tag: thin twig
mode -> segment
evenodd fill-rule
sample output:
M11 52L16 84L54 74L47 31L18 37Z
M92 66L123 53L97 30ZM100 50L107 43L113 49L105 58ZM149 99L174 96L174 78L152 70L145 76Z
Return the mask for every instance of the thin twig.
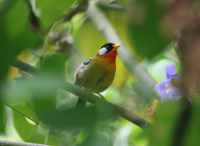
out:
M30 105L26 100L26 103L33 112L37 115L37 113Z
M1 101L8 106L22 115L34 122L38 125L39 125L39 122L36 121L23 113L18 110L12 106L8 104L2 100Z

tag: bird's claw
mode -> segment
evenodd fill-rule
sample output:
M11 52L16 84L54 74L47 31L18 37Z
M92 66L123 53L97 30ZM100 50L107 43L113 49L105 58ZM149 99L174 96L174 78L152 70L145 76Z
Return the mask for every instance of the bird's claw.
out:
M102 101L106 101L105 97L99 93L96 93L104 100Z
M80 88L82 89L82 96L83 94L86 90L86 88L84 87Z

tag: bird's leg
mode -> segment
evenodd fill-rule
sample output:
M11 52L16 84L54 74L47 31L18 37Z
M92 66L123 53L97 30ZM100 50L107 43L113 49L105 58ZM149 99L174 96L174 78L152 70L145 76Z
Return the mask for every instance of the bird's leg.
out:
M83 94L86 90L86 88L84 87L80 88L82 89L82 96Z
M106 101L105 97L99 93L96 93L104 100L102 101Z

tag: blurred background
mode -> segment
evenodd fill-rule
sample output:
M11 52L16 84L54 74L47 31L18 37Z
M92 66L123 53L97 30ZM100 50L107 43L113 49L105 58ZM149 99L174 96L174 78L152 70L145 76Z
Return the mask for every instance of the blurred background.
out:
M180 145L192 146L200 143L198 136L200 129L199 107L200 41L199 0L95 0L0 0L0 126L0 139L4 140L60 146L162 146ZM137 125L117 115L110 109L99 108L88 102L85 110L73 110L78 96L67 91L72 90L70 84L64 84L63 80L74 85L74 74L79 65L87 58L95 56L100 48L107 43L120 44L116 65L116 74L113 84L102 94L108 101L125 108L151 123L144 128ZM156 91L156 84L166 79L165 67L170 64L176 66L176 73L181 73L181 78L177 78L171 83L173 87L180 90L182 96L171 101L160 103L162 96Z

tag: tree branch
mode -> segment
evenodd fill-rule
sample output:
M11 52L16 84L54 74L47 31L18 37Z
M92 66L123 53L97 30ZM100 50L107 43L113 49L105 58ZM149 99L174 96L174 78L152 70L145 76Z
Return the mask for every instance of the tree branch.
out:
M96 2L97 5L101 7L106 7L104 8L110 9L122 11L126 10L120 5L118 4L114 4L99 2L100 1Z
M38 144L34 143L20 142L12 141L4 140L0 140L0 145L3 146L50 146L48 145Z
M34 74L39 71L39 68L36 67L22 61L18 59L15 59L15 60L12 65L13 66L17 68L22 71L26 72L30 74Z
M124 118L133 123L141 128L145 128L146 126L151 124L151 123L128 110L122 107L116 105L108 101L103 102L102 99L97 96L86 91L82 95L82 90L78 87L68 82L64 81L63 80L63 84L64 86L60 88L63 88L69 92L70 92L84 100L94 104L99 107L110 108L114 109L118 115ZM18 68L23 71L27 71L28 73L33 74L37 71L39 70L39 69L30 65L29 64L17 59L16 60L17 63L13 63L13 66L17 68ZM28 70L27 68L24 68L26 66L28 66ZM23 67L22 69L22 65ZM24 69L26 70L23 70Z
M147 71L132 54L129 50L124 44L113 27L111 25L105 16L95 5L91 5L87 10L87 14L89 18L96 28L108 42L116 43L117 44L121 44L121 46L119 50L118 48L119 57L131 74L137 77L141 84L144 89L149 89L149 91L148 92L154 96L159 100L161 99L161 98L156 89L156 81L151 77Z

